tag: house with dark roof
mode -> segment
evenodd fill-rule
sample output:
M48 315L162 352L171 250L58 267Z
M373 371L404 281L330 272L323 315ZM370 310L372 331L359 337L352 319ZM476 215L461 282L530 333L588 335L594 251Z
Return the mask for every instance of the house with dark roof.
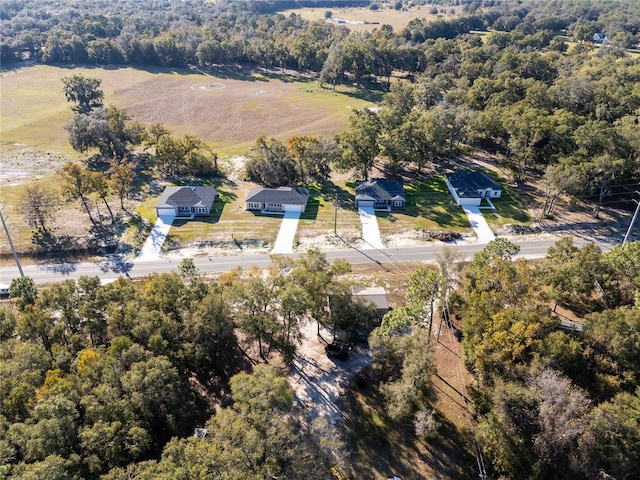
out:
M195 216L210 216L211 208L217 196L217 192L215 188L202 186L168 186L164 190L157 203L155 208L158 216L169 216L193 218Z
M256 188L251 190L246 199L246 209L251 211L274 212L278 213L291 212L304 212L308 200L309 192L306 188L298 187L280 187L276 189L270 188Z
M607 35L603 33L598 32L593 35L593 42L597 44L609 43L609 39Z
M465 171L463 172L457 172L446 176L446 183L457 205L461 205L476 206L480 205L483 198L500 198L502 191L502 186L489 175L483 172L473 171Z
M406 199L405 191L402 183L398 181L374 178L366 181L357 181L355 187L356 209L371 207L375 210L382 210L401 209L405 207Z

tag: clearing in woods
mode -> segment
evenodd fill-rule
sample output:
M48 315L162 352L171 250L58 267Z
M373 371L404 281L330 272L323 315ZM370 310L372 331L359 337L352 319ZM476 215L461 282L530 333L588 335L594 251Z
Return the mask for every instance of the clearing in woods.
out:
M103 80L101 87L105 94L104 104L125 108L132 118L146 125L160 123L178 135L191 134L203 139L221 154L243 153L262 135L285 140L294 135L332 136L344 129L353 110L369 106L380 96L351 87L321 88L315 80L297 75L270 75L238 69L221 70L213 74L186 70L78 67L73 69L41 65L8 70L0 75L0 106L2 113L0 133L3 143L19 143L37 147L41 151L71 152L65 127L73 115L63 93L62 78L78 73ZM0 152L4 157L4 147Z

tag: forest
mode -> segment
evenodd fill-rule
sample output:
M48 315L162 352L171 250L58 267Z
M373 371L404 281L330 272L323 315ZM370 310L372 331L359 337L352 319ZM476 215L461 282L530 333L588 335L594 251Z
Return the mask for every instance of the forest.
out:
M322 253L312 250L296 261L276 256L266 275L258 269L232 271L214 280L204 278L187 258L176 273L152 275L136 281L124 278L103 286L98 278L82 277L39 290L27 276L11 283L12 303L0 309L2 404L0 452L3 477L28 479L235 478L328 478L331 465L349 458L349 440L320 420L309 422L304 411L296 408L284 373L295 353L301 322L314 321L355 342L367 331L374 359L371 377L385 402L387 416L400 424L413 424L417 436L428 439L438 432L431 377L437 373L432 357L434 306L441 305L461 321L465 363L477 382L472 391L477 423L475 435L494 478L570 479L577 478L633 478L640 474L640 243L629 242L605 253L590 243L578 248L569 237L557 242L540 263L515 258L520 247L501 238L490 243L467 264L451 250L444 249L437 269L419 267L409 277L405 305L388 312L377 329L372 307L351 297L345 261L329 265ZM557 305L584 316L584 331L562 328ZM204 425L210 433L205 439L192 436L193 429Z
M485 2L485 9L469 2L457 17L430 21L415 19L399 32L384 24L370 32L351 32L342 25L305 21L299 15L261 14L236 2L168 2L153 9L141 9L139 3L67 5L63 2L13 2L2 5L3 65L24 58L47 63L215 68L236 63L276 71L287 68L312 75L328 89L345 82L385 92L381 112L355 111L348 128L335 138L258 139L246 174L249 179L268 186L327 179L331 169L353 170L358 178L367 178L376 157L388 161L392 170L413 169L418 172L456 154L482 149L493 153L515 182L526 182L529 174L542 179L545 197L540 216L552 216L557 200L565 195L592 205L596 219L603 204L632 206L633 186L640 178L637 110L640 106L640 66L636 55L626 50L638 43L640 13L636 2L591 3L561 2ZM104 108L100 100L92 107L79 110L68 128L73 148L88 155L99 153L104 163L102 185L113 179L111 188L94 187L103 200L103 192L116 193L121 202L136 166L150 157L132 155L139 146L154 155L151 159L161 178L217 176L216 154L207 147L207 140L189 136L178 138L160 124L144 126L131 119L125 109ZM604 45L594 45L593 34L605 31L610 41ZM64 78L67 94L78 79ZM486 29L490 31L482 36L469 32Z

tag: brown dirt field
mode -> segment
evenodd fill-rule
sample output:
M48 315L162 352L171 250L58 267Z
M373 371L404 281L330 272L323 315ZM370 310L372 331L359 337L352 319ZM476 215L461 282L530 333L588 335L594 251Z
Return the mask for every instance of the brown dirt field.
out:
M437 15L430 13L434 5L420 5L395 11L390 5L384 5L384 9L372 10L368 8L306 8L287 10L280 12L286 15L294 13L309 21L324 20L324 12L328 10L332 12L333 23L338 19L343 19L347 23L339 23L350 30L359 32L377 30L384 24L391 25L395 31L402 29L412 20L418 18L425 18L429 21L439 18L449 19L459 15L463 11L462 7L439 6Z
M332 136L344 128L352 108L359 108L366 103L319 87L314 82L304 83L277 78L248 77L243 79L219 78L206 75L190 75L188 79L178 75L160 74L131 87L117 90L114 96L115 103L126 107L131 116L145 124L161 123L181 134L189 133L209 141L215 148L242 145L251 146L259 136L272 136L283 139L298 135Z

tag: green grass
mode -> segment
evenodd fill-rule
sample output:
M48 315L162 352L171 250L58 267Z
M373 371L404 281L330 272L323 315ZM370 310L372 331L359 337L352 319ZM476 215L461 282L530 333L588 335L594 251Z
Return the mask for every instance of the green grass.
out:
M432 177L428 182L415 185L404 186L407 196L406 206L404 210L393 211L389 213L381 212L377 214L380 231L383 236L405 231L416 230L425 230L436 231L451 230L461 232L468 232L470 228L467 218L462 209L454 203L448 191L443 177Z

